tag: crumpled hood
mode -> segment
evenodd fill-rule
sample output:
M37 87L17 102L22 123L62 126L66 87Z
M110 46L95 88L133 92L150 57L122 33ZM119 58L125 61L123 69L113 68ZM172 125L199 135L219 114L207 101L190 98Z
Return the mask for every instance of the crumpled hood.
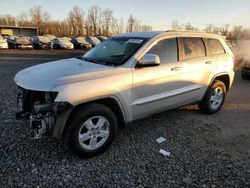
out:
M74 58L66 59L38 65L27 68L22 70L17 73L14 79L17 85L23 88L31 90L42 91L49 91L56 86L61 85L67 84L75 82L84 81L95 79L110 75L112 74L115 68L113 67L87 62L80 59Z

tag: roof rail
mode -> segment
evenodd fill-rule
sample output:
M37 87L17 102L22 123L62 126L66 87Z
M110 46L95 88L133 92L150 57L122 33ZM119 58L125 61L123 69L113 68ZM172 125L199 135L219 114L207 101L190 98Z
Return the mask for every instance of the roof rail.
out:
M164 32L191 32L204 33L208 33L208 32L200 30L167 30Z

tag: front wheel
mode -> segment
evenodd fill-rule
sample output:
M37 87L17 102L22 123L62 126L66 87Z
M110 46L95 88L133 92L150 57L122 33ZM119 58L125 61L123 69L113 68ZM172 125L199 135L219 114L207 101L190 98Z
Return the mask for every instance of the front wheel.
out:
M65 138L66 143L68 146L71 152L81 158L87 158L95 156L103 152L110 146L114 139L117 133L117 120L112 110L106 106L101 104L88 104L79 109L76 114L73 118L67 131Z
M208 114L213 114L219 111L222 107L224 103L226 94L226 88L224 83L220 81L215 81L209 88L203 99L199 105L199 108L201 112Z

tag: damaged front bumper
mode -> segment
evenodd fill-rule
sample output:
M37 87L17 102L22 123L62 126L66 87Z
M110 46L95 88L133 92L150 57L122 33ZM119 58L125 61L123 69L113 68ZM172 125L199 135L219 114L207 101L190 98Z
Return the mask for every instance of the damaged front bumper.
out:
M20 120L21 119L29 119L30 123L30 127L34 132L34 138L36 139L41 138L46 136L55 137L60 137L62 133L62 129L63 129L73 107L70 103L66 102L53 102L56 96L52 97L51 93L47 92L47 93L43 92L29 91L22 89L19 93L17 99L17 106L19 110L16 114L16 119ZM44 99L43 97L44 94Z

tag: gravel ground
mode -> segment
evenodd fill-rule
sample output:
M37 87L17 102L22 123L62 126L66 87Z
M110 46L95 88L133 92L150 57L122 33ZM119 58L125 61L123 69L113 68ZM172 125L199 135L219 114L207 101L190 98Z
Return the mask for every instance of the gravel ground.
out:
M14 115L16 108L16 95L17 89L13 81L15 73L23 68L44 62L47 57L57 59L80 55L82 51L30 51L25 55L26 51L0 51L0 156L0 187L58 187L62 186L71 187L81 186L86 187L250 187L250 101L250 82L241 80L238 73L232 89L229 93L223 110L217 114L208 116L199 113L195 105L158 114L136 122L120 130L117 138L109 150L103 154L90 159L80 159L70 154L60 140L52 139L32 140L28 122L16 121ZM170 157L163 156L158 152L161 148L171 152ZM157 144L154 140L161 136L168 140L161 144Z

